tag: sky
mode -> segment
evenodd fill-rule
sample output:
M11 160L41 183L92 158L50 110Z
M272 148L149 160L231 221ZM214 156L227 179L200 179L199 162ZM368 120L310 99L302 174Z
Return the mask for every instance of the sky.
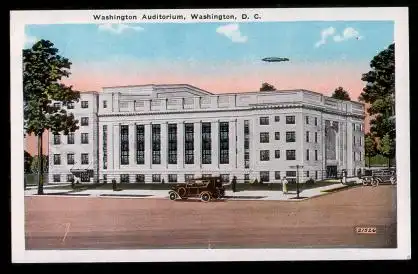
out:
M211 23L157 23L135 24L78 24L28 25L25 29L25 49L31 46L39 39L49 39L59 50L59 54L72 61L71 76L63 81L81 92L93 90L100 91L102 87L110 86L154 84L190 84L214 93L257 91L263 82L267 82L279 89L306 89L329 95L340 85L347 90L353 100L357 99L365 85L360 76L370 70L369 64L373 57L394 42L394 21L322 21L318 22L296 21L291 22ZM261 61L265 57L288 57L290 62L268 63Z

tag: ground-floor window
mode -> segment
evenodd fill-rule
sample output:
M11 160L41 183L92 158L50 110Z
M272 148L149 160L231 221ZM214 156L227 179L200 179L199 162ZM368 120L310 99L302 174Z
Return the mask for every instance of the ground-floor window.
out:
M317 181L318 177L318 171L315 171L315 178Z
M152 177L152 182L161 182L161 175L159 174L153 174Z
M67 182L72 182L70 181L74 180L74 175L72 174L67 174Z
M270 181L269 178L269 172L267 171L260 171L260 181L264 182L268 182Z
M177 174L169 174L168 177L168 182L177 182Z
M136 174L135 181L137 183L144 183L145 181L145 175L143 174Z
M185 182L187 182L194 179L194 174L185 174Z
M81 173L81 182L90 182L90 177L88 173Z
M129 174L121 174L120 177L120 183L129 183Z
M107 183L107 174L104 174L103 177L103 183Z
M275 178L276 180L280 180L281 179L280 175L280 171L275 171Z
M60 182L61 180L61 175L59 174L54 174L53 177L53 181L56 182Z
M229 174L222 174L220 175L221 181L221 182L226 183L228 183L230 179L229 178Z
M306 171L306 176L308 179L310 175L309 171Z

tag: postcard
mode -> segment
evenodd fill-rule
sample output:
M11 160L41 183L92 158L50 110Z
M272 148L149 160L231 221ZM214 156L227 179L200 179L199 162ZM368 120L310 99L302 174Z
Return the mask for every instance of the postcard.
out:
M410 259L409 86L408 10L404 8L279 8L275 9L142 10L11 11L11 66L12 260L17 263L104 262L365 260Z

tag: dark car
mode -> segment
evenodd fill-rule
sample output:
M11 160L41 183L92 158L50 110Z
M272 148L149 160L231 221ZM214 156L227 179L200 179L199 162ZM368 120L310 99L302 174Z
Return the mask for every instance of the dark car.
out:
M199 198L206 203L212 199L221 199L225 194L225 188L223 185L220 177L210 177L208 178L199 178L190 180L184 183L179 183L173 186L169 192L169 196L170 200L182 199L193 198Z

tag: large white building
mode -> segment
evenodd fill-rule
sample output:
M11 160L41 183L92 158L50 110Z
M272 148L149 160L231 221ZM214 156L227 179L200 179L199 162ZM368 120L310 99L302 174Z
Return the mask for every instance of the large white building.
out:
M109 181L114 178L119 182L184 182L187 178L213 175L219 175L228 180L237 175L238 182L256 179L274 183L284 176L291 179L297 176L302 183L309 178L318 179L334 176L344 168L352 175L364 166L364 105L358 102L337 100L308 90L288 90L240 93L213 94L190 85L145 85L140 86L106 87L100 92L81 93L81 100L71 110L80 122L80 128L73 136L50 136L49 151L50 158L49 177L50 182L68 182L73 173L83 182ZM296 165L300 165L299 171L296 175Z

